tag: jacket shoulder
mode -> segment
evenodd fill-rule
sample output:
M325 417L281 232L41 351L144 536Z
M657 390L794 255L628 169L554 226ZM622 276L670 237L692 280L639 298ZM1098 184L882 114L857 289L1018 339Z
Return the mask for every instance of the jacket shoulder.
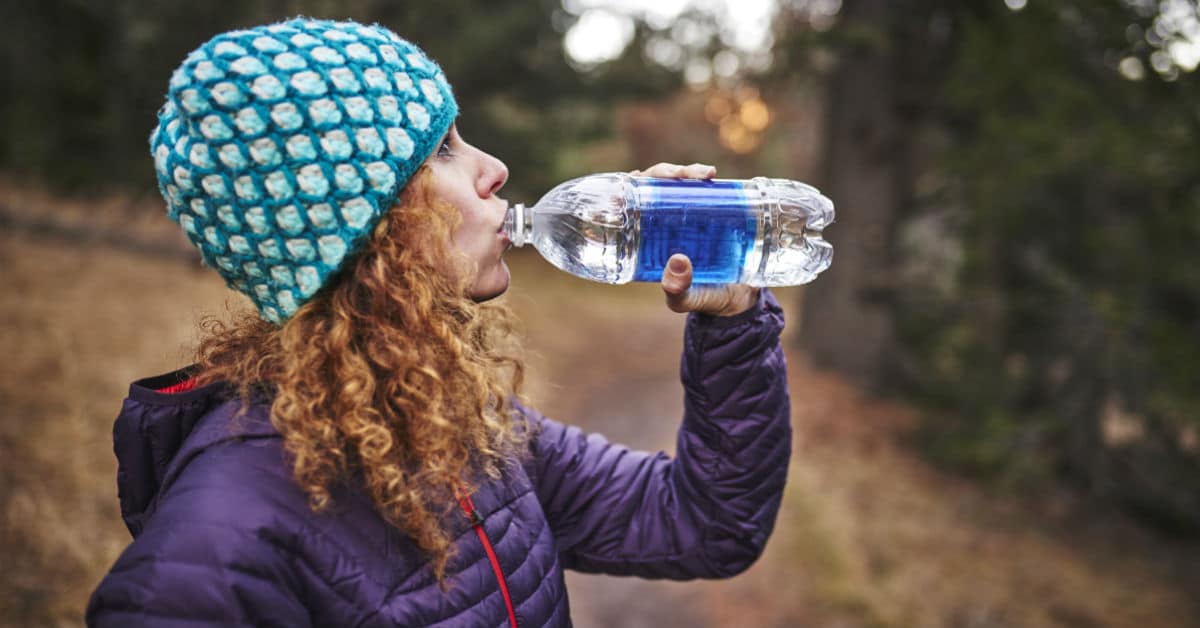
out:
M396 566L385 558L399 559L394 549L396 531L390 530L361 494L350 491L335 492L332 506L318 513L310 507L307 494L293 481L280 438L231 439L209 447L192 458L160 495L157 507L142 531L117 562L96 595L126 595L145 589L163 597L160 603L170 605L190 587L198 586L238 598L246 594L268 599L300 600L314 618L324 618L329 625L339 625L359 616L396 584ZM155 604L132 602L133 608L155 608ZM227 612L243 612L236 602Z
M282 522L305 519L310 511L306 494L294 481L280 438L255 438L251 439L234 439L209 447L192 458L160 495L158 507L154 517L155 524L181 519L225 524L244 529L255 529L263 525L274 527ZM290 516L280 519L281 512Z

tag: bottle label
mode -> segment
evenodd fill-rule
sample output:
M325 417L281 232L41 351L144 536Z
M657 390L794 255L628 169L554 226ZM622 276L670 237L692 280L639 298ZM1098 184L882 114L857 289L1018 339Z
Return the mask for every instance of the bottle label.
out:
M639 246L634 281L658 282L670 256L676 253L685 253L691 260L694 268L693 283L733 283L740 279L747 256L753 247L757 233L758 215L757 206L748 198L742 182L731 180L704 181L661 179L637 179L640 203Z

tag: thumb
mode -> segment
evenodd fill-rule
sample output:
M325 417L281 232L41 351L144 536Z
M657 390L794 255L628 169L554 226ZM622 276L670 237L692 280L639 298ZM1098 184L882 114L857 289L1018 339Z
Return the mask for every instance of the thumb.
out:
M682 254L674 254L669 260L663 271L661 281L663 290L665 294L667 306L675 312L685 312L689 310L689 291L693 277L693 271L691 263L688 257Z

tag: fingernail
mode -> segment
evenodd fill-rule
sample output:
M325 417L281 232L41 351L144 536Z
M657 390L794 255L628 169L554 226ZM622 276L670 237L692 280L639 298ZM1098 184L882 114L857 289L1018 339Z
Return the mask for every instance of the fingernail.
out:
M686 271L687 265L682 259L678 258L672 258L669 263L669 268L673 273L680 274Z

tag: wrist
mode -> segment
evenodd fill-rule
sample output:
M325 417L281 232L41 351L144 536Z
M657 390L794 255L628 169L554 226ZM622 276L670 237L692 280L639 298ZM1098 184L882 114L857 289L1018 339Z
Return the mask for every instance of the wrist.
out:
M760 289L754 289L749 294L750 298L748 302L735 307L732 303L718 311L708 311L698 310L691 313L695 318L697 322L706 327L712 327L721 328L733 326L755 319L764 306L764 302L768 297L769 291Z
M761 298L761 288L747 288L744 290L738 290L732 294L729 303L714 315L720 317L730 317L737 316L757 306Z

